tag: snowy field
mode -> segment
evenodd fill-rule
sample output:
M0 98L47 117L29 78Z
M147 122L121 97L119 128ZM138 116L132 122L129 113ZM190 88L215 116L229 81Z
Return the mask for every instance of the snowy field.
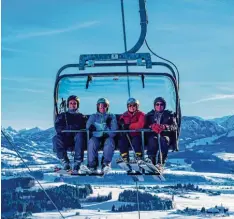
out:
M223 135L214 135L210 137L203 138L195 140L187 145L186 148L192 148L198 146L209 144L212 144L214 141L223 136L225 136L225 134L221 134Z
M218 157L218 158L222 159L226 161L234 161L234 153L229 153L222 152L218 153L214 153L213 155Z
M229 191L233 194L222 194L218 196L210 196L204 193L192 192L186 193L183 195L174 195L175 209L166 211L140 211L141 218L150 219L165 218L187 218L191 219L200 218L217 218L217 216L214 217L206 215L206 217L202 216L190 216L175 214L176 209L184 210L187 207L192 208L196 208L200 210L203 206L207 209L218 205L218 206L222 205L225 207L229 208L230 216L226 218L234 218L234 187ZM91 196L99 195L97 194L105 195L112 191L112 199L104 202L98 203L82 203L82 209L63 210L62 213L66 218L101 219L132 219L138 218L138 212L118 212L114 213L110 211L113 205L117 207L122 204L126 204L126 202L119 202L118 199L119 193L125 189L134 189L134 186L123 186L114 185L110 186L93 186L94 192ZM60 218L59 213L54 211L54 212L39 213L33 214L33 218L37 219L46 218ZM170 197L172 196L165 193L151 193L162 197L172 198ZM222 186L215 187L220 190L224 189ZM79 213L79 215L75 214Z

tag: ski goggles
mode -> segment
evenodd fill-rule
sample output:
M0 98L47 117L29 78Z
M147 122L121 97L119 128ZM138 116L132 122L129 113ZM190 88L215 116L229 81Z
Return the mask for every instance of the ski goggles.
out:
M164 106L164 103L157 103L154 105L159 106Z
M128 104L128 107L137 107L137 104Z
M77 102L76 101L72 102L70 100L69 105L77 105Z
M106 108L109 106L105 103L99 103L98 106L101 104Z

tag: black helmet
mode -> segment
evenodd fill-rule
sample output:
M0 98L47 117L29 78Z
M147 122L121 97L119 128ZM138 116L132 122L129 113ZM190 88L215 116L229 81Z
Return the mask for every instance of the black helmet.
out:
M139 100L138 100L134 98L129 98L127 101L127 106L130 104L136 104L137 106L137 110L139 108L139 104L140 104Z
M99 98L97 102L97 110L99 113L98 106L98 105L102 103L107 105L107 112L109 108L109 104L110 104L108 100L109 99L103 98Z
M159 102L163 102L164 104L164 110L166 107L166 102L164 98L162 97L157 97L156 99L155 97L154 103L154 107L156 103Z
M79 108L80 100L76 95L72 95L68 97L67 102L67 109L69 106L69 101L74 100L77 102L77 110Z

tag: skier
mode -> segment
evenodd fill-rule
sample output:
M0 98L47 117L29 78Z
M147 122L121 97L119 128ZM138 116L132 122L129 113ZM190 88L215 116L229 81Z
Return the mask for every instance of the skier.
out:
M148 113L146 115L145 119L146 127L151 129L155 132L147 133L148 144L148 148L147 152L148 158L146 158L146 162L151 162L161 171L163 171L163 167L165 163L167 156L169 147L173 141L171 133L176 132L177 128L176 118L175 117L174 113L168 110L166 110L166 103L165 99L161 97L157 97L154 101L154 109ZM159 133L160 135L161 151L160 153L158 142ZM159 151L159 153L157 161L157 165L156 162L156 156Z
M92 136L90 140L88 142L88 166L91 171L94 172L97 170L98 164L98 151L101 146L103 146L103 152L102 163L101 161L102 166L101 168L103 172L108 172L106 171L110 170L110 166L114 152L115 146L114 137L117 133L109 132L111 133L103 132L104 131L113 131L117 130L118 127L116 118L114 114L108 113L109 105L109 101L105 98L100 98L97 102L97 111L96 113L91 115L88 120L86 125L86 129L87 129L91 132Z
M127 101L127 111L123 113L120 117L119 122L120 128L123 130L134 130L144 128L144 118L145 114L139 110L139 101L134 98L129 98ZM131 144L133 148L135 155L136 160L138 161L142 159L142 144L141 133L137 132L132 132L130 133L121 133L120 137L119 142L118 141L121 156L123 160L127 163L129 162L129 145Z
M63 130L76 130L85 129L85 125L86 119L84 115L78 112L78 110L80 103L80 99L74 95L70 95L67 100L67 105L68 111L62 113L57 116L55 123L55 129L57 134L53 138L53 145L57 153L57 156L60 160L63 166L63 170L70 170L71 168L69 159L67 153L68 147L71 146L73 147L75 152L74 156L74 160L73 171L78 171L83 160L84 154L84 133L62 133Z

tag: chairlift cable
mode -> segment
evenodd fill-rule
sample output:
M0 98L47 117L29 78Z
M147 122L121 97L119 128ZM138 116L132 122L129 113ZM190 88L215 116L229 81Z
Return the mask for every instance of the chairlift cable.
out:
M19 152L18 153L18 149L15 146L9 139L7 135L6 135L2 129L1 128L1 132L5 138L12 147L13 149L17 154L20 159L21 159L25 166L28 170L31 174L32 172L31 170L23 159ZM35 179L48 198L54 206L61 216L61 218L65 219L65 218L60 211L56 205L48 194L43 187L40 182L36 179Z
M124 9L123 0L121 0L121 5L122 21L123 32L124 44L125 52L127 52L127 48L126 35L125 20L124 13ZM131 97L130 88L129 74L128 76L127 74L127 78L128 92L129 98ZM128 74L129 73L129 69L127 64L126 66L126 70ZM128 63L128 61L125 62Z
M157 57L163 60L168 62L174 66L177 72L178 78L178 84L177 82L178 86L178 90L179 88L179 82L180 80L179 75L179 71L177 67L174 63L169 60L162 57L158 55L154 52L153 51L148 44L147 40L145 38L145 43L150 52Z

